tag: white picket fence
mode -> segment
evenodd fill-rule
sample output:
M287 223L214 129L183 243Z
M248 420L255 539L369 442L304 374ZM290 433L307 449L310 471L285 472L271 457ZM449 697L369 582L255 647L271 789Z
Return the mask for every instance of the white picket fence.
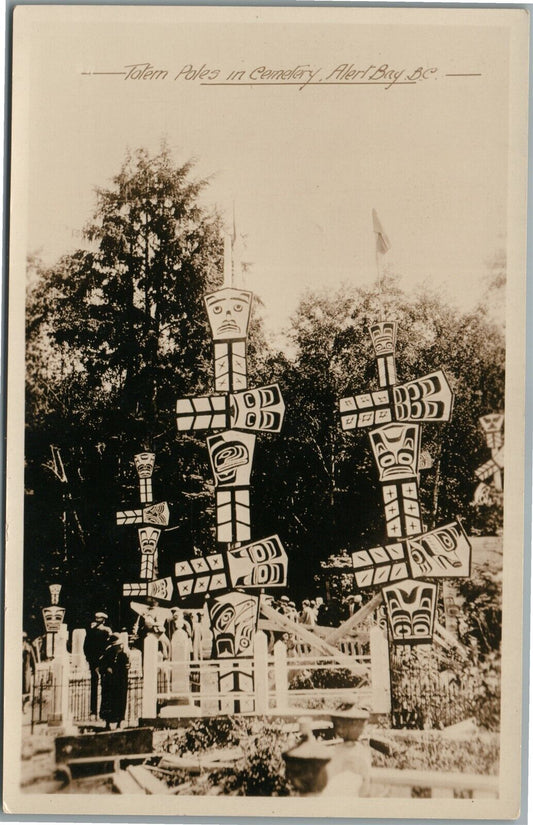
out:
M368 655L351 655L339 652L338 657L292 648L290 656L283 641L277 641L271 654L267 650L267 636L260 630L255 636L253 657L233 659L229 658L178 662L166 661L158 663L157 692L153 698L143 695L143 715L187 715L190 709L202 715L243 712L262 714L297 707L330 707L333 700L345 700L378 712L388 712L387 696L383 696L383 684L372 684L372 675L376 673L376 662ZM145 669L150 666L145 660Z

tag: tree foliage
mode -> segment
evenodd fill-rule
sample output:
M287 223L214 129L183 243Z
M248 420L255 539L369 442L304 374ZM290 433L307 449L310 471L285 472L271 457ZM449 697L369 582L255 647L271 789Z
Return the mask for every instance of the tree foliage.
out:
M92 609L106 608L115 627L131 620L120 598L122 582L138 580L136 528L116 528L114 510L137 506L139 492L131 457L144 448L156 451L155 499L171 502L172 528L160 540L160 575L171 575L175 560L215 549L213 488L203 434L177 437L174 413L176 398L211 392L211 340L202 296L219 284L222 259L222 227L219 215L200 206L199 197L208 182L194 179L192 162L177 166L166 147L153 157L141 149L129 155L109 187L96 190L96 210L86 230L87 247L65 256L49 268L31 259L27 306L27 352L25 621L30 632L40 630L39 608L48 601L46 585L55 578L64 584L63 597L71 627L86 621ZM468 531L497 531L499 514L470 506L476 481L473 470L487 459L478 416L503 409L505 341L486 303L469 313L460 313L434 293L406 295L391 278L382 290L352 287L305 294L291 322L292 354L274 351L267 343L257 312L252 322L249 345L250 386L280 382L287 409L282 434L259 435L252 476L252 528L254 538L278 532L289 553L289 585L295 596L309 596L320 561L344 549L351 551L383 542L384 526L378 478L366 431L342 432L337 407L340 397L377 388L376 365L367 328L381 316L398 320L397 369L400 382L444 368L456 395L453 419L448 425L424 425L422 447L432 453L433 467L421 474L421 499L427 527L461 516ZM502 289L504 266L500 260L493 288ZM63 467L51 460L51 444L59 448ZM87 595L82 605L78 597L81 588Z

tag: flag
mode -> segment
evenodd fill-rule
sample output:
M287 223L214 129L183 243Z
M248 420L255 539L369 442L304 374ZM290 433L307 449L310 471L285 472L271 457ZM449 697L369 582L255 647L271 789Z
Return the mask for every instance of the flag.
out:
M381 254L385 254L391 247L390 241L384 231L376 211L375 209L372 210L373 226L373 230L376 235L376 251Z

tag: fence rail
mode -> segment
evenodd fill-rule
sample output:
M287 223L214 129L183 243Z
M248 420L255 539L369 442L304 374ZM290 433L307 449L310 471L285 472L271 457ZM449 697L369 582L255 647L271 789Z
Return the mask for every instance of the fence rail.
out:
M394 796L411 796L414 789L429 789L432 798L452 798L456 795L467 793L472 798L499 798L499 780L497 776L491 776L446 772L422 770L379 768L372 768L370 772L370 783L396 788L397 792L389 795Z

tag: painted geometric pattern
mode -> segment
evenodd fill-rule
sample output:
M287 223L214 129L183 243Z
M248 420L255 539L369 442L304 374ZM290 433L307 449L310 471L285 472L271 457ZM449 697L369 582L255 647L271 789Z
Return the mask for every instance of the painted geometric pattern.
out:
M203 557L195 557L188 560L177 562L175 566L176 587L180 598L200 593L208 593L223 589L227 589L229 585L226 574L223 557L221 554L214 554Z
M217 541L228 543L247 541L251 538L250 521L250 496L248 488L237 489L233 488L226 490L216 489L216 511Z
M218 392L230 392L247 389L247 381L246 340L221 342L214 344L214 360L215 390Z
M394 538L399 538L418 534L422 532L422 526L418 496L418 484L415 480L388 483L382 484L387 536Z
M451 416L453 401L453 394L442 369L394 388L390 390L385 389L340 399L341 427L346 430L388 423L393 420L407 422L448 421Z
M127 583L123 584L123 596L128 597L150 597L155 598L161 601L171 601L173 593L173 583L171 577L145 582Z
M409 578L410 574L407 561L406 549L404 543L400 542L389 545L375 547L368 550L357 551L352 554L352 562L355 572L356 583L359 588L380 586L393 581Z
M229 411L227 397L223 395L215 395L195 398L178 399L176 408L178 431L183 431L213 429L223 429L229 426Z

